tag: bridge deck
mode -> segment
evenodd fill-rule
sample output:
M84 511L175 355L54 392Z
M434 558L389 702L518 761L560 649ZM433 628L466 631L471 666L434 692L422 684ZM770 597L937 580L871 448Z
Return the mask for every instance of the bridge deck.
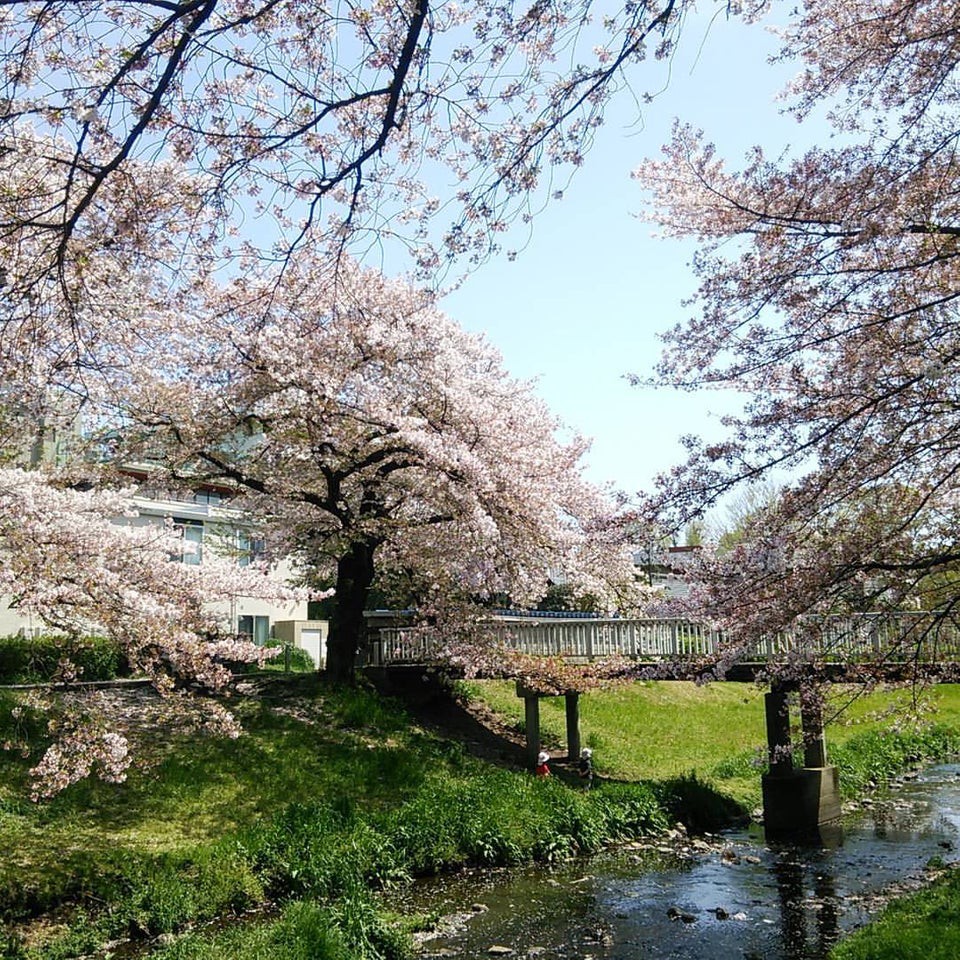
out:
M791 631L778 633L737 650L735 661L754 670L796 655L846 667L860 663L885 663L902 667L904 663L960 664L960 630L956 624L918 611L892 613L802 618ZM720 631L706 624L680 619L618 619L530 621L497 617L481 625L482 636L494 646L535 656L591 661L616 656L630 660L655 662L712 660L728 652L731 644ZM443 661L444 640L425 627L403 626L383 628L370 646L368 662L373 666L437 663Z

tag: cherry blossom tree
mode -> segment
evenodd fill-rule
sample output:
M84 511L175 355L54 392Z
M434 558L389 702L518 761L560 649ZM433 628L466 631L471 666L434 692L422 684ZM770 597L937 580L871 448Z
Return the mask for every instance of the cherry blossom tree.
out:
M31 212L0 208L0 236L27 232L45 241L39 272L69 262L72 239L87 232L117 180L128 188L132 170L162 160L179 163L191 175L189 199L218 217L224 236L252 216L261 222L248 252L281 259L300 243L341 245L352 237L379 246L388 235L399 235L426 272L452 257L483 258L494 248L506 221L530 214L582 161L609 98L650 50L659 58L668 54L685 4L672 0L600 6L589 0L515 4L492 0L463 4L422 0L318 3L300 0L184 0L72 3L14 0L0 10L0 89L5 154L12 159L40 157L55 167L58 188ZM115 221L117 234L145 228L148 217ZM220 254L236 253L242 242L235 237ZM191 237L194 226L188 218L176 232ZM429 184L455 182L446 192Z
M261 570L242 569L233 563L211 559L200 566L171 562L170 557L181 553L185 545L172 525L138 524L131 491L60 489L38 471L0 468L0 593L8 603L41 619L63 636L62 681L78 679L69 658L69 646L94 631L115 640L136 673L146 676L164 697L164 712L236 736L239 728L230 713L214 700L182 696L188 687L222 693L231 677L230 663L264 661L265 650L233 636L229 626L212 613L210 604L239 594L275 599L296 596L296 592L278 585ZM122 779L130 759L126 738L113 727L108 711L91 709L90 702L65 714L46 700L44 706L57 718L57 736L36 768L36 796L49 796L95 769L108 780Z
M129 427L130 391L146 372L204 342L210 356L190 354L208 389L187 391L200 404L219 389L239 405L232 411L210 404L191 420L179 402L166 410L147 402L153 420L181 432L182 451L206 452L205 471L231 477L258 509L271 502L290 546L327 563L343 545L343 597L352 581L363 596L372 552L397 567L416 563L436 592L453 582L480 595L503 584L525 597L549 556L587 569L602 551L606 504L576 486L578 444L543 448L557 460L539 481L528 463L503 488L529 487L531 512L545 507L549 479L570 471L554 517L520 549L522 520L511 516L507 497L496 520L484 519L496 490L457 494L459 456L469 467L473 441L462 435L457 455L431 434L448 426L444 409L409 413L397 430L412 449L408 466L391 447L394 423L379 440L355 417L354 436L331 433L331 493L301 482L302 502L256 465L256 443L228 452L197 443L205 410L218 409L213 427L244 427L261 437L244 404L276 425L268 379L279 371L255 368L258 326L270 331L269 283L235 284L227 298L211 293L224 278L275 262L284 269L297 250L323 251L328 275L344 267L349 288L354 268L346 253L397 242L410 248L422 279L455 261L477 262L494 251L508 222L530 217L582 162L608 99L650 48L659 58L669 52L682 6L671 0L593 11L590 0L529 5L409 2L319 5L298 0L205 0L71 3L25 0L0 6L0 407L0 435L5 463L13 460L39 422L50 416L81 414L91 429ZM216 686L222 680L191 612L182 643L175 643L148 599L196 609L212 587L180 581L169 563L147 576L130 566L125 533L104 525L110 494L99 513L103 536L71 539L90 526L89 510L70 490L73 478L2 474L0 482L58 510L36 537L46 551L31 594L28 574L4 586L52 623L95 623L130 637L136 649L159 650L155 680L181 674ZM49 780L58 769L69 779L94 765L117 773L124 749L109 730L98 739L63 739L42 770ZM403 487L399 478L430 462L430 441L441 448L451 492ZM117 597L98 583L120 584L124 569L143 589L120 617ZM340 636L355 631L357 602L344 600L336 630ZM525 405L528 388L506 386L502 372L491 378L509 392L500 399ZM14 528L19 519L15 498L0 503L0 522ZM111 477L86 465L83 482L109 488ZM416 551L394 532L405 525L421 529ZM309 505L312 529L297 525L297 502ZM325 448L315 432L304 449L315 457ZM353 388L331 361L323 375ZM283 463L279 436L262 450ZM549 416L524 407L542 420L542 441L552 434ZM520 429L505 464L522 456ZM288 289L281 269L271 280L282 294ZM5 557L18 549L13 539L1 545ZM294 390L276 397L293 407Z
M477 600L503 593L524 604L543 595L550 571L560 571L612 604L629 601L633 578L629 554L613 521L614 505L580 477L583 440L557 441L558 423L526 384L509 377L495 351L480 338L466 333L435 308L432 298L407 285L350 265L330 274L323 259L300 257L290 263L281 286L249 277L213 292L200 318L164 364L140 378L140 394L127 410L163 463L180 476L234 483L246 508L267 525L275 548L301 557L317 578L328 577L336 589L326 667L335 678L350 679L363 633L363 610L377 571L415 571L424 610L436 610L447 597Z
M958 599L958 442L960 239L957 168L960 14L956 6L936 0L830 0L806 4L794 14L784 34L783 58L799 58L805 67L787 92L791 109L801 121L820 110L836 128L835 144L771 159L757 146L740 171L730 171L703 134L678 123L664 159L642 163L635 176L653 196L653 216L669 236L695 237L701 245L693 266L701 280L692 318L670 330L655 382L694 388L734 387L749 397L742 414L728 419L726 438L710 445L691 438L689 461L664 478L653 509L678 521L713 505L737 485L755 483L770 475L792 477L780 496L746 522L742 542L722 561L704 567L706 609L748 638L789 626L800 614L920 607L931 612L924 635L956 618Z

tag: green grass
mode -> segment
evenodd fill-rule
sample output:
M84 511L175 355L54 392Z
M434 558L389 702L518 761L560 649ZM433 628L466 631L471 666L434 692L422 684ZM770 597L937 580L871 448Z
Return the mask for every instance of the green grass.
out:
M759 770L752 761L764 738L762 692L748 685L640 684L582 697L583 740L592 747L600 779L589 793L557 776L541 782L525 771L502 770L467 755L462 746L419 730L397 705L364 691L329 687L310 677L275 679L261 698L232 700L246 731L235 741L152 731L143 761L124 784L80 783L46 805L26 801L30 758L0 750L0 894L0 914L16 935L0 956L50 960L87 955L115 936L177 934L177 942L161 951L166 958L368 957L372 960L400 960L406 941L384 920L370 894L416 875L468 864L508 865L533 859L558 860L663 826L679 816L696 828L711 829L759 800ZM890 723L868 713L886 708L891 695L880 695L850 711L858 723L831 729L827 736L851 783L864 786L918 758L957 748L955 732L878 736ZM0 737L40 745L45 735L41 718L27 712L12 720L13 694L0 692ZM508 684L486 683L469 687L518 723L522 704ZM203 924L271 903L281 904L281 913L235 928L206 930ZM562 698L541 702L545 734L559 743L565 729ZM940 718L960 722L960 689L939 688Z
M594 766L599 774L616 779L661 781L681 777L693 777L713 787L749 810L760 803L760 774L766 758L763 689L744 683L715 683L704 686L674 681L641 683L583 694L580 699L582 743L594 749ZM888 732L909 714L914 690L879 691L863 697L858 688L837 688L832 692L827 717L838 711L837 721L827 727L829 759L848 762L857 750L844 755L842 746L874 731ZM502 681L475 681L461 685L467 695L481 698L518 730L523 730L523 701L516 696L514 684ZM960 730L960 685L940 685L924 691L924 720ZM541 733L547 745L557 748L565 741L565 709L563 697L541 699ZM855 789L864 789L870 777L862 779L854 772ZM891 775L879 770L878 777Z
M11 854L0 860L0 913L21 939L4 957L70 957L92 952L97 944L120 935L151 936L179 932L194 924L235 915L270 901L316 900L344 929L324 950L348 950L348 956L399 957L392 935L377 919L358 931L345 904L415 875L471 863L496 865L565 857L661 827L667 823L653 791L636 783L583 793L558 781L539 782L525 771L502 770L467 756L462 747L418 730L398 706L367 692L288 680L277 685L289 695L235 702L246 732L237 740L156 736L144 763L120 786L87 781L73 786L47 805L33 805L23 800L30 760L10 752L0 754L0 782L5 783L0 818L0 846ZM0 722L10 734L9 707L16 701L8 694L0 704ZM21 717L19 735L42 739L42 728L27 730Z
M187 739L171 736L164 749L145 754L146 767L133 770L125 784L111 785L92 780L75 785L48 804L37 806L26 801L29 761L0 751L0 848L13 853L0 859L0 891L17 885L28 891L85 871L89 850L154 854L171 853L211 841L269 815L295 799L354 798L369 806L396 803L423 779L423 753L418 735L404 731L403 715L384 707L374 695L350 691L309 702L315 715L309 723L271 709L270 705L253 701L235 704L246 730L238 740L198 736Z
M580 701L582 742L594 750L595 769L602 773L620 779L660 779L707 769L734 753L749 749L765 740L762 691L749 684L714 684L698 687L689 682L645 682L582 695ZM523 722L523 701L516 696L514 684L503 681L482 681L464 685L469 694L480 697L521 730ZM565 707L563 697L543 698L540 703L541 728L544 739L557 744L565 740Z
M313 903L293 902L284 908L281 918L254 926L238 926L220 931L212 935L187 934L172 945L150 954L156 960L402 960L409 955L409 947L395 928L385 924L367 897L356 895L334 910Z
M907 897L894 901L870 924L839 943L830 953L830 960L908 960L913 957L928 960L955 960L960 954L960 873L953 871L933 885Z

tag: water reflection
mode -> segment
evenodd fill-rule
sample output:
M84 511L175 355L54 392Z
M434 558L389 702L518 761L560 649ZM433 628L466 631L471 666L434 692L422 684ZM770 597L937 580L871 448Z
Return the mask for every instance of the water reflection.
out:
M780 910L780 925L783 956L789 960L804 960L824 957L839 937L837 887L834 875L826 864L820 861L809 862L796 856L803 851L789 851L771 866L776 881ZM812 897L807 894L807 880L812 880Z
M878 903L878 891L909 876L920 877L925 863L936 855L949 861L960 824L960 766L937 767L844 825L846 832L825 831L815 846L766 844L760 830L734 832L717 839L710 851L629 850L561 866L442 880L420 890L409 909L432 909L457 916L444 935L424 945L426 955L472 958L487 954L492 946L511 951L513 956L620 960L821 960L843 932L864 922Z

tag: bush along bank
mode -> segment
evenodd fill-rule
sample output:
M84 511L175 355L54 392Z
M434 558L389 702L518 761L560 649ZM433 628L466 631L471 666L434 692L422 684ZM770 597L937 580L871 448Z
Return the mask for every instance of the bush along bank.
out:
M74 680L92 682L102 682L133 677L134 673L119 643L112 639L93 635L76 638L46 634L33 637L0 636L0 685L43 684ZM300 648L285 646L270 641L268 648L276 652L262 667L254 663L231 664L237 673L249 674L263 671L274 672L309 673L317 669L308 653Z
M131 676L130 667L118 643L107 638L95 636L71 639L54 635L39 635L35 637L8 636L0 637L0 685L46 683L67 679L77 679L87 681L104 681Z
M202 922L237 915L249 909L307 901L314 906L292 907L272 924L279 932L304 923L308 929L329 929L325 952L307 952L313 958L348 956L390 960L406 956L407 940L376 913L369 893L421 875L469 864L508 865L530 860L556 860L665 828L666 818L651 790L642 784L605 785L586 794L554 780L540 781L525 773L501 770L470 762L467 778L443 773L429 779L399 808L377 812L361 811L348 801L292 804L276 815L233 836L185 854L99 856L75 894L73 916L67 929L38 946L10 938L4 957L52 960L83 955L121 938L166 938ZM242 936L260 938L269 934L250 930ZM203 950L195 937L192 949Z
M886 783L899 774L923 764L944 761L960 755L960 729L938 724L914 730L894 731L869 731L832 748L829 761L838 767L842 794L846 800L861 796L880 785Z

